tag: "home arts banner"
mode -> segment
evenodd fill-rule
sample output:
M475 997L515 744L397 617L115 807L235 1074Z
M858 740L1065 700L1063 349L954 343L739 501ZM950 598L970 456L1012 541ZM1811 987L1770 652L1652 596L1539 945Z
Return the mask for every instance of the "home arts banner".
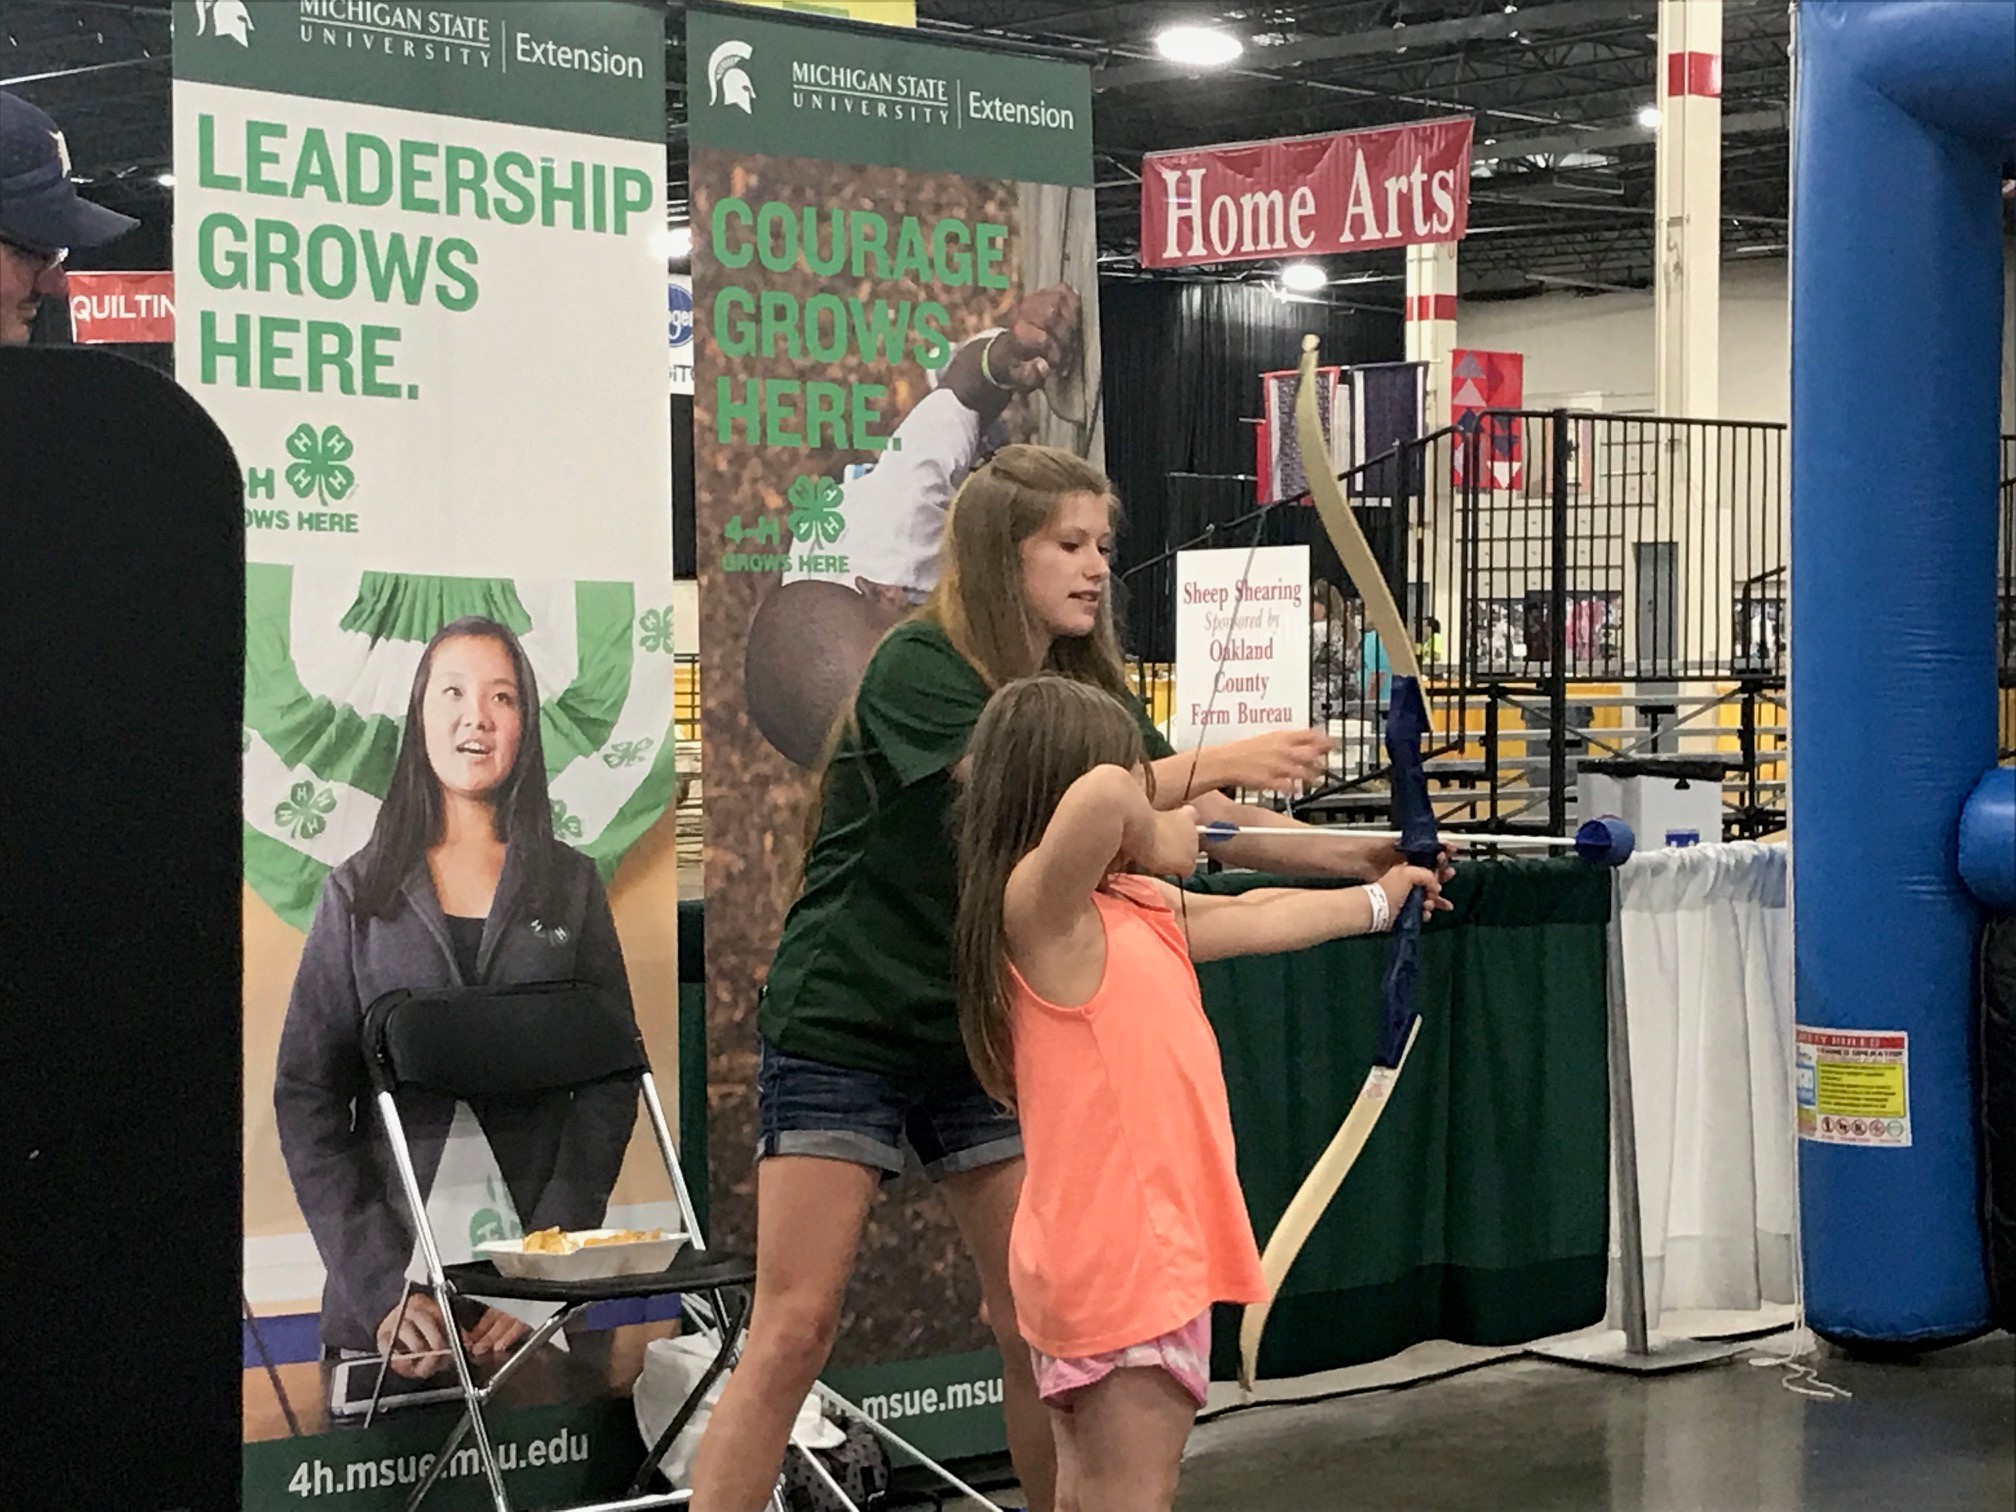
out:
M1213 262L1348 252L1462 240L1466 233L1473 120L1463 117L1276 140L1180 149L1147 155L1142 163L1141 258L1145 267L1171 267Z
M705 770L710 1141L715 1228L728 1243L753 1240L757 996L798 881L805 819L825 741L881 633L934 587L945 506L976 458L1010 440L1039 440L1102 462L1089 72L1076 65L928 44L897 30L786 20L768 12L694 7L687 14L695 324L695 443ZM830 1379L923 1448L944 1454L1000 1447L999 1366L978 1316L978 1284L942 1207L913 1172L877 1206L863 1249ZM979 375L980 338L1037 326L1056 332L1066 358L1041 386L1014 392Z
M324 881L365 847L389 794L450 788L447 760L406 719L424 649L446 623L477 615L505 628L533 674L553 835L593 861L578 926L511 913L511 856L480 946L484 980L541 970L523 930L577 965L609 897L640 1027L662 1064L673 1062L675 864L669 826L653 831L672 794L669 472L664 371L663 7L620 0L175 1L176 374L224 429L245 469L247 686L244 730L246 1506L395 1507L453 1419L405 1390L368 1433L355 1432L386 1334L374 1299L404 1296L411 1236L340 1029L359 1009L328 984L366 979L346 943L355 919ZM525 1495L620 1486L634 1465L635 1431L611 1407L636 1371L636 1349L609 1335L541 1349L504 1404L524 1408ZM518 1229L527 1171L498 1161L464 1109L443 1139L429 1202L450 1260ZM641 1132L610 1135L598 1153L610 1222L662 1222L669 1194ZM444 1506L480 1485L456 1468ZM446 938L432 970L453 981Z

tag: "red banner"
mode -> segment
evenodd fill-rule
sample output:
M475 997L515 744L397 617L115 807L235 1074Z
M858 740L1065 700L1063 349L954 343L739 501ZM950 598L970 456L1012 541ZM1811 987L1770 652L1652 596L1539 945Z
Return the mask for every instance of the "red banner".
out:
M1338 253L1461 240L1466 232L1473 120L1465 117L1275 141L1148 154L1143 160L1141 263L1150 267Z
M72 272L67 276L74 340L80 344L107 343L131 344L172 343L174 336L173 274L169 272Z
M1479 488L1516 490L1523 487L1522 421L1492 411L1518 410L1523 405L1523 353L1458 348L1451 353L1451 422L1461 434L1480 433L1476 449L1480 466ZM1465 482L1464 457L1468 448L1460 444L1452 450L1452 482L1460 488Z

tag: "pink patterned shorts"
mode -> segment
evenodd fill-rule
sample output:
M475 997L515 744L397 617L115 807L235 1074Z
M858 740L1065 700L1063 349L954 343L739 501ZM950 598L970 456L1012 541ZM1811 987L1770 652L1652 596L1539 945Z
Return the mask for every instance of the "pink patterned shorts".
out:
M1202 1407L1208 1393L1211 1316L1208 1308L1188 1324L1146 1342L1087 1357L1059 1359L1031 1349L1039 1397L1053 1409L1069 1412L1071 1396L1121 1368L1164 1368Z

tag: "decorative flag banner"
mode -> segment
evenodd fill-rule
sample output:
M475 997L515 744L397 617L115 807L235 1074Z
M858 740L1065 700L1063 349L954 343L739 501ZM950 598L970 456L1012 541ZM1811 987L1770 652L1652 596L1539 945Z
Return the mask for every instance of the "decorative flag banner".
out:
M435 632L466 616L497 624L530 666L550 813L514 809L503 874L485 923L473 981L538 970L542 941L561 970L590 970L588 938L612 912L639 1031L670 1086L676 1059L676 848L639 845L673 795L670 465L665 369L664 10L635 0L418 0L412 4L174 0L176 376L225 432L243 468L247 563L243 826L245 891L245 1507L399 1508L449 1424L412 1407L454 1380L445 1360L396 1388L368 1430L363 1421L414 1270L411 1224L355 1082L365 939L399 938L423 988L451 979L452 909L410 901L366 927L328 877L362 854L398 792L437 803L496 749L409 727L416 675ZM530 1112L506 1139L470 1114L411 1123L430 1215L447 1262L528 1226L516 1200L577 1205L613 1226L678 1225L648 1131L600 1103L565 1124L566 1152L552 1155ZM497 1430L509 1488L520 1505L616 1495L636 1466L627 1381L612 1369L580 1375L550 1342L513 1377ZM514 911L512 858L543 842L541 816L593 869L566 867L578 928ZM520 711L533 694L497 636L474 644L509 669ZM441 1495L455 1505L481 1480L458 1454ZM475 691L423 684L431 703ZM431 861L403 896L430 895Z
M1295 396L1300 377L1299 369L1261 373L1263 415L1256 427L1257 502L1266 503L1291 499L1307 506L1307 476L1294 421ZM1353 465L1347 369L1327 365L1316 370L1319 421L1329 450L1325 462L1334 477Z
M1523 486L1523 428L1517 417L1486 412L1518 410L1523 402L1523 354L1456 348L1451 355L1451 422L1461 433L1480 435L1477 450L1484 472L1476 481L1480 488L1517 490ZM1461 444L1452 448L1452 483L1460 487L1466 483L1465 458L1470 449Z
M79 344L167 344L174 340L174 280L172 272L71 272L67 279L74 341Z
M1140 258L1144 266L1161 267L1370 250L1463 239L1467 224L1473 120L1464 116L1349 132L1147 154L1142 167Z

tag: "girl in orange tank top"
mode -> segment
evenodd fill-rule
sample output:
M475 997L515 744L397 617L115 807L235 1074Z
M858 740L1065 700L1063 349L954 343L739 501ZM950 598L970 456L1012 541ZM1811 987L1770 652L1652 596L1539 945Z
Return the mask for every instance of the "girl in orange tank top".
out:
M1185 896L1155 876L1188 875L1199 851L1195 809L1154 810L1138 725L1127 709L1091 685L1047 675L1009 683L992 697L971 738L959 815L960 903L957 930L961 1026L980 1083L1019 1113L1027 1166L1010 1242L1010 1282L1021 1333L1030 1345L1058 1447L1057 1512L1165 1512L1173 1504L1182 1447L1207 1386L1210 1305L1264 1300L1259 1257L1238 1184L1227 1097L1215 1038L1203 1011L1193 961L1291 950L1385 926L1416 885L1440 908L1440 878L1422 868L1396 867L1371 886L1338 890L1260 889L1235 897Z

